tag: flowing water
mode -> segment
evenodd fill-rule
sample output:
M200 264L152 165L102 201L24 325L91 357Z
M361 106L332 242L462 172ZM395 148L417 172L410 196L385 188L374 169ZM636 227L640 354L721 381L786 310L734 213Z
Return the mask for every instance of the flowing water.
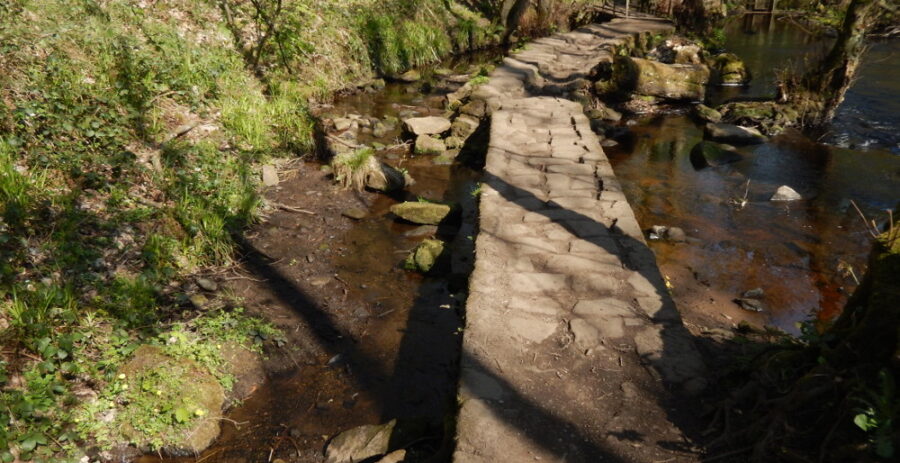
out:
M797 333L797 323L814 315L826 320L838 313L864 271L871 239L851 201L855 202L869 218L884 218L884 210L893 208L900 199L900 82L899 41L877 42L867 54L858 80L848 94L835 122L820 144L796 132L786 133L762 145L739 148L743 160L725 166L696 170L688 159L691 148L703 138L702 127L684 115L668 115L642 120L622 145L607 150L642 226L663 225L683 227L694 240L686 244L651 242L664 274L690 272L703 288L730 298L757 287L765 289L766 312L746 318ZM749 86L713 90L710 99L713 103L735 99L772 97L777 69L793 65L802 66L806 54L819 55L830 40L813 36L791 19L754 15L730 21L726 28L726 48L744 59L755 79ZM779 185L790 185L807 199L789 204L768 201ZM748 204L740 210L730 200L743 198L746 192Z

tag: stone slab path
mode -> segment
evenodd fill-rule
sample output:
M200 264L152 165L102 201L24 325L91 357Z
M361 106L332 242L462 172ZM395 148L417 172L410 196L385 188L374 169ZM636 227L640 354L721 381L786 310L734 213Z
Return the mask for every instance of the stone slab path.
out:
M453 458L456 463L546 461L586 462L609 461L697 461L681 429L683 416L690 415L691 397L706 388L705 369L701 359L667 291L665 283L622 190L578 99L587 90L589 72L600 63L611 61L616 48L641 34L670 32L673 26L662 21L618 20L535 41L522 52L507 59L475 94L486 101L491 113L490 140L480 202L480 229L476 242L476 264L471 278L464 336L456 451Z

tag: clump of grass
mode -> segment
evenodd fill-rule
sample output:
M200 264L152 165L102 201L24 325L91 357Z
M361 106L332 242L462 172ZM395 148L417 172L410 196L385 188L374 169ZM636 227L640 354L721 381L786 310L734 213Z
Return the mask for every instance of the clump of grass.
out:
M369 184L373 182L385 183L386 179L383 171L380 162L375 155L374 149L367 147L340 154L334 157L331 164L334 173L335 179L343 188L361 191Z

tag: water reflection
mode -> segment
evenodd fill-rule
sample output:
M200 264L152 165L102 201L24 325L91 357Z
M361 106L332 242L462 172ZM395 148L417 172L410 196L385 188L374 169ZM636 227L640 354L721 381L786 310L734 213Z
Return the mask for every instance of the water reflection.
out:
M727 51L735 53L744 60L753 78L749 86L743 87L722 87L711 89L708 102L714 105L736 99L774 98L777 71L788 68L802 71L824 54L832 44L832 39L815 32L815 28L789 16L755 15L745 15L729 19L724 26ZM900 39L887 39L873 42L864 59L856 81L839 109L835 120L823 140L842 147L859 149L884 148L900 155L900 115L900 78Z
M817 144L795 133L785 134L764 145L738 148L743 160L723 166L696 170L690 161L690 149L702 139L702 130L685 116L664 116L634 128L632 141L607 151L642 226L665 225L682 227L694 240L685 244L651 243L664 273L673 274L677 267L688 268L698 279L717 291L737 297L742 292L759 286L765 289L769 310L762 321L796 333L795 323L816 312L827 319L842 307L855 283L838 269L849 265L861 276L870 242L859 217L850 204L852 199L871 217L894 205L900 197L900 158L885 151L859 152ZM794 203L776 203L768 200L779 185L789 185L809 199ZM742 197L749 179L748 205L740 211L728 203L731 198Z

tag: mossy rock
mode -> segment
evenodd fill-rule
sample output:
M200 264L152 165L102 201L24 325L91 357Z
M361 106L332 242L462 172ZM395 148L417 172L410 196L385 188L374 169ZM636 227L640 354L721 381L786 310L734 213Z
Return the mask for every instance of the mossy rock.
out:
M749 83L751 79L751 75L744 62L736 55L732 53L722 53L713 58L712 68L714 73L714 82L720 85L729 86L736 86L745 85Z
M698 104L694 106L693 111L694 116L703 121L716 123L721 122L723 116L720 112L715 109L710 107L703 104Z
M631 90L636 94L663 98L671 100L683 100L702 101L705 96L705 87L709 80L709 69L704 65L666 64L638 58L622 57L617 57L614 64L614 74L619 88L623 90Z
M135 350L131 359L118 370L118 377L128 387L123 387L124 405L118 406L110 423L111 440L134 444L140 448L165 449L168 454L179 455L197 454L207 448L219 434L223 405L225 401L225 390L218 380L210 373L191 360L169 356L158 346L144 345Z
M447 149L443 141L428 135L421 135L416 138L414 150L414 154L427 154L440 155Z
M423 273L427 273L432 270L445 251L445 242L434 239L426 239L415 248L406 259L403 266L406 270L417 271Z
M390 209L392 213L405 220L415 223L425 225L436 225L442 222L450 213L452 209L449 205L436 203L424 202L405 202L392 206Z

